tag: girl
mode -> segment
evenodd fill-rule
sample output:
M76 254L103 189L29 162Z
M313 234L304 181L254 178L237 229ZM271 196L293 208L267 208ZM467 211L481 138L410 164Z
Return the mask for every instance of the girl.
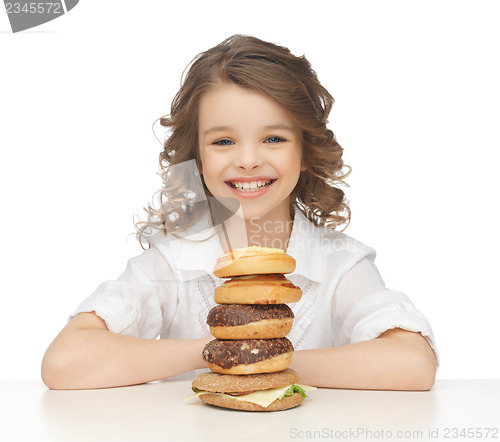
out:
M171 129L159 159L164 179L159 209L147 208L148 220L137 224L139 240L149 242L149 249L129 261L125 272L115 281L106 281L76 309L69 322L49 347L42 362L42 378L48 387L56 389L83 389L137 384L187 373L191 377L206 366L201 355L204 345L212 339L205 321L210 308L214 307L213 290L222 282L211 273L217 258L229 249L247 245L281 248L296 259L297 268L288 278L304 292L301 300L292 307L296 317L289 337L295 348L291 367L300 374L302 383L321 387L367 389L425 390L433 386L437 365L435 344L430 324L404 294L386 288L374 264L375 251L334 229L348 223L351 215L343 191L337 187L345 179L341 148L326 124L334 99L321 85L306 58L293 56L288 49L250 37L235 35L197 57L192 64L172 104L170 116L161 119L161 124ZM231 211L222 222L216 220L215 200ZM230 210L229 200L238 201L238 210ZM217 227L205 228L207 218Z

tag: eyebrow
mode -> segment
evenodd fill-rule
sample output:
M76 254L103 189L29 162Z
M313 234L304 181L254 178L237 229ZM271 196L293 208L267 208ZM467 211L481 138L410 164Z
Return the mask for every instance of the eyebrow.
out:
M280 129L286 130L292 132L294 132L294 128L288 125L284 124L275 124L271 125L266 125L263 129L267 130ZM221 131L229 130L233 129L229 126L213 126L205 131L204 134L205 136L209 134L209 133Z

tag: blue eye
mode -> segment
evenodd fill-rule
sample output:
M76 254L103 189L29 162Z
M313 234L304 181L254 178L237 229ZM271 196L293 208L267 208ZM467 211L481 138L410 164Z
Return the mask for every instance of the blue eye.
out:
M276 136L270 136L272 137L268 137L265 142L268 143L278 143L286 141L286 140L280 137Z
M222 139L212 143L216 145L227 146L234 144L231 140L227 139Z

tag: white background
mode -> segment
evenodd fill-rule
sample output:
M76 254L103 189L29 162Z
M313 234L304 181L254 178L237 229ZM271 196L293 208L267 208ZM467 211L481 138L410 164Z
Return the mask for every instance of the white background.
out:
M1 263L0 380L39 379L39 365L46 347L65 324L69 313L103 281L120 275L128 258L142 252L134 238L133 214L140 214L160 184L157 160L161 147L152 134L151 123L168 112L184 68L195 55L235 33L250 34L288 47L297 55L305 54L336 101L329 123L345 151L345 162L354 168L347 191L353 214L347 233L378 251L377 263L388 287L404 291L432 323L442 359L438 378L499 378L498 340L499 290L498 278L499 212L497 207L500 101L498 44L500 40L499 9L497 1L253 1L238 9L235 1L185 2L109 0L105 2L82 1L72 11L57 20L19 34L11 34L6 13L0 13L0 121Z

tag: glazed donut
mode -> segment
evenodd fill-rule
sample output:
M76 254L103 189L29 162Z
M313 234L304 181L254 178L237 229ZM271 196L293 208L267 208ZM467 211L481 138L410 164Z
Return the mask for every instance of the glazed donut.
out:
M216 303L221 304L276 304L293 303L299 301L302 295L301 289L293 284L282 274L268 274L266 275L250 275L234 277L224 282L221 286L216 288L214 292L214 298Z
M288 255L280 249L253 246L246 248L232 250L222 256L218 259L214 269L214 276L221 278L225 278L233 276L259 274L280 273L285 274L294 272L296 263L295 259Z
M294 349L292 343L286 338L279 338L277 339L259 339L237 340L220 340L216 339L209 342L204 348L202 355L209 369L215 373L228 374L244 374L269 373L278 372L286 369L290 365Z
M293 323L294 315L291 309L286 304L268 305L226 304L222 304L211 309L207 318L207 323L210 327L210 331L213 336L218 339L272 339L285 337L291 330Z

